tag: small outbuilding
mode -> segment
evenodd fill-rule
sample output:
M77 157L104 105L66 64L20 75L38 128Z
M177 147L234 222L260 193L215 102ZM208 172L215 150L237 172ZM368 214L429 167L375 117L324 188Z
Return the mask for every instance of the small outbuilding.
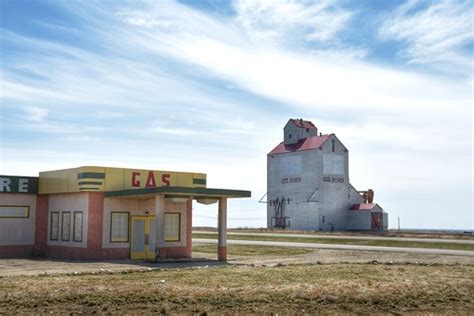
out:
M388 229L388 224L387 222L388 218L387 214L378 204L374 203L362 203L360 204L354 204L349 210L349 230L363 230L382 231Z

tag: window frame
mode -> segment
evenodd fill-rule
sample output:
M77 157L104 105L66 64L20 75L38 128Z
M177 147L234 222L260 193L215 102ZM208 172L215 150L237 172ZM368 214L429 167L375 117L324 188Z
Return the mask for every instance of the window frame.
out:
M61 212L61 241L64 241L69 242L71 239L71 212L69 211L65 212ZM69 215L69 233L66 240L62 237L64 237L64 219L65 215Z
M117 211L115 212L111 212L110 215L109 234L109 242L112 243L129 243L130 241L130 212ZM127 214L127 237L126 241L120 240L113 240L112 237L112 231L113 215L116 214Z
M0 208L7 207L13 207L22 208L26 208L26 216L2 216L0 213L0 219L12 219L19 218L23 219L30 218L30 206L28 205L0 205Z
M165 212L165 224L164 241L167 242L180 242L181 240L181 223L182 225L181 218L181 213L179 212ZM167 239L166 236L166 216L169 215L178 215L178 238L176 239Z
M49 240L52 241L59 241L60 229L60 215L59 217L60 212L56 212L58 211L54 212L50 212L50 225ZM57 215L57 224L58 222L57 229L57 236L54 240L54 238L52 238L53 228L53 215Z
M73 236L72 241L75 242L82 242L83 240L84 218L84 212L80 211L74 211L73 218ZM76 215L79 215L77 214L81 214L81 229L80 240L77 240L75 239L76 235Z

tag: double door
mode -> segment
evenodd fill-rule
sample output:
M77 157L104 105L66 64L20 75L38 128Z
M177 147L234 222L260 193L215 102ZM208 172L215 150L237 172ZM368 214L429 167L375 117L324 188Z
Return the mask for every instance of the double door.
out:
M131 259L154 260L155 258L156 236L156 216L132 216L131 235Z

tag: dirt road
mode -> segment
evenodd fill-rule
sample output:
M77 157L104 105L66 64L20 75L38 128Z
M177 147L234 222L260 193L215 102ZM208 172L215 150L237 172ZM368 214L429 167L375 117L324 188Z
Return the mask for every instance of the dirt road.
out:
M441 243L449 243L470 244L474 244L474 239L470 240L460 239L451 239L429 238L418 238L396 237L372 236L337 235L315 234L275 233L267 233L235 232L228 232L227 235L236 235L259 236L279 237L294 238L316 238L331 239L343 239L366 240L378 240L397 241L420 242L424 242L428 243L432 242ZM193 233L198 233L217 234L217 232L199 230L197 231L193 231Z
M301 243L293 242L266 241L248 240L227 240L227 244L250 245L279 246L280 247L306 248L321 249L346 250L362 250L366 251L389 252L419 253L426 254L448 255L463 256L474 257L474 251L470 251L446 249L415 248L390 247L354 245L334 244ZM206 243L210 244L217 243L217 239L205 239L193 238L193 243Z

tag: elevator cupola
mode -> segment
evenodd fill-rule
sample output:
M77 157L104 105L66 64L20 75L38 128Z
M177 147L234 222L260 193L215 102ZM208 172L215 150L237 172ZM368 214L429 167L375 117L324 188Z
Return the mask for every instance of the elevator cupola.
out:
M311 136L317 136L318 132L317 128L311 121L307 121L302 119L290 119L287 123L284 128L284 144L288 145L297 143L301 140Z

